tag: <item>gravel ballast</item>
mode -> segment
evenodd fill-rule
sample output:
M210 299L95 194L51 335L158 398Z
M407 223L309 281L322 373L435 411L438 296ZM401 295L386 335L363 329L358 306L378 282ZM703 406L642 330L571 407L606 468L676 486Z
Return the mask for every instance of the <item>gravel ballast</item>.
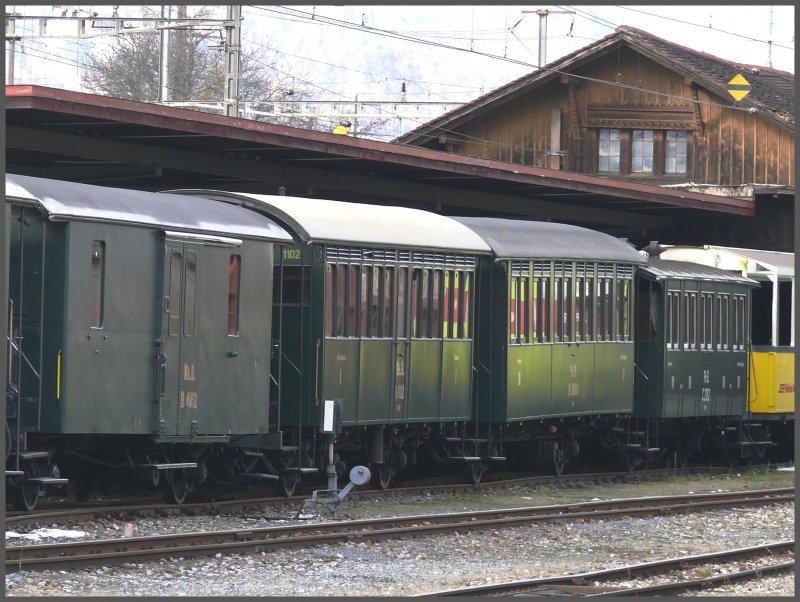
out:
M368 595L405 596L490 583L600 570L622 565L794 539L794 504L783 503L761 508L741 508L646 518L627 517L620 520L575 520L493 530L465 530L449 536L422 536L378 542L368 540L258 554L169 559L156 562L60 571L23 571L6 575L6 595L13 596L221 596L364 596ZM135 535L273 526L291 521L296 509L285 507L286 516L271 508L261 516L254 512L213 517L189 516L135 519ZM794 574L699 591L693 595L794 596ZM425 500L425 512L443 512L492 506L492 494ZM102 520L56 527L86 531L89 538L124 537L124 523ZM389 504L353 500L341 508L341 518L386 515ZM523 489L498 494L498 506L559 503L541 500L542 492ZM723 479L669 485L700 493L722 489ZM421 513L419 499L395 500L391 504L392 515L399 506L414 514ZM667 494L646 483L636 496ZM561 497L565 493L551 490L545 497ZM624 486L618 497L634 497ZM613 487L605 487L601 490L606 500ZM757 484L753 489L781 486ZM595 499L584 492L584 499Z

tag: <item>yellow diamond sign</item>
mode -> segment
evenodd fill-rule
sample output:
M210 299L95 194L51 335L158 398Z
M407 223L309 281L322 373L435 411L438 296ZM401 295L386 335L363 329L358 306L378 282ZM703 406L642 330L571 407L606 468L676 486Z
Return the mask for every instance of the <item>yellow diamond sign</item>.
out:
M740 74L736 74L728 83L727 90L736 101L742 100L751 90L751 84Z

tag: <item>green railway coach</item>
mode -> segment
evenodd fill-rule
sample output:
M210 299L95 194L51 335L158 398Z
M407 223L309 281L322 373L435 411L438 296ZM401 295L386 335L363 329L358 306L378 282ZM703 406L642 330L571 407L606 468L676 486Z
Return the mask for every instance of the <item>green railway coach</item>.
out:
M760 425L747 422L748 362L751 292L759 283L735 273L696 263L661 259L654 254L637 274L637 326L636 362L637 366L635 415L644 424L652 445L681 464L700 452L720 452L728 458L762 456L768 443L753 429ZM709 449L701 449L704 441Z
M7 409L7 426L13 445L7 452L7 469L18 475L30 502L58 471L56 463L84 490L130 469L157 482L163 473L167 498L180 503L194 483L203 480L211 444L227 445L236 434L267 433L271 322L261 310L271 302L273 245L292 241L289 235L271 220L247 210L201 198L116 189L14 175L6 178L6 200L10 205L9 391L14 399Z
M295 244L276 251L274 332L280 341L280 351L274 355L274 372L280 375L273 389L286 446L299 448L298 464L301 468L320 467L327 461L322 444L326 402L337 408L336 463L341 474L358 462L370 464L377 485L387 487L393 475L403 468L414 468L421 446L435 458L454 462L478 460L473 452L466 453L466 425L472 418L473 291L477 257L490 251L486 243L464 225L436 214L409 208L291 197L190 190L185 192L240 203L270 216L295 235Z
M480 235L492 248L492 257L482 257L478 284L478 382L475 411L479 423L491 425L482 438L487 441L486 459L505 459L507 454L560 473L567 458L579 454L582 439L600 438L606 448L618 451L625 449L619 441L620 417L627 417L633 409L633 274L636 266L645 262L641 254L626 242L605 234L567 224L478 217L454 217Z

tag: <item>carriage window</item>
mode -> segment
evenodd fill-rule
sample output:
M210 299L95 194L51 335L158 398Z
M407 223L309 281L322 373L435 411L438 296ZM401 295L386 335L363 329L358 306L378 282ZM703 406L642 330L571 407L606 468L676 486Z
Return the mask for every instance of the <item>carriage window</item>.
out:
M392 329L392 308L394 271L394 267L385 267L383 270L383 287L382 310L382 325L380 337L391 337Z
M378 337L382 336L381 327L382 327L381 292L381 287L383 275L383 267L377 266L372 268L372 279L370 313L370 325L369 336L374 337Z
M472 272L464 272L463 295L463 304L461 309L462 321L462 338L466 339L470 337L470 322L471 300L471 290Z
M595 321L594 310L595 306L594 293L595 290L593 277L587 277L585 283L585 301L584 305L585 315L584 319L586 331L586 340L590 341L595 340Z
M571 341L575 340L573 330L573 322L572 318L574 313L572 306L574 300L572 296L573 277L565 277L563 280L563 293L562 297L563 303L563 307L561 311L561 316L563 321L562 328L562 341Z
M668 349L678 349L680 346L679 329L680 323L680 293L674 291L667 294L667 337L666 344Z
M301 305L308 306L310 301L310 287L309 266L289 266L277 266L273 272L273 295L277 302L281 295L284 304ZM330 264L326 268L326 284L327 279L330 275Z
M598 278L597 315L597 340L612 340L612 312L613 310L611 301L612 289L612 281L608 278Z
M584 293L584 277L578 277L575 281L574 315L575 323L575 340L578 341L584 340L585 336L585 318L586 314L584 304L585 300Z
M444 272L443 305L443 338L451 338L454 336L455 324L451 329L452 303L453 296L451 291L454 281L453 272L449 270Z
M713 348L712 342L713 328L713 295L707 293L701 294L702 310L702 327L700 347L703 349L712 350Z
M181 252L172 252L170 259L170 269L168 304L169 311L168 324L168 335L175 337L179 335L181 320L181 284L183 259Z
M228 289L227 334L234 336L239 334L239 303L241 259L241 255L230 255L229 262Z
M431 289L430 300L431 298L430 335L431 338L437 338L441 337L442 320L441 315L441 303L443 283L442 270L432 270Z
M563 298L562 277L554 277L554 294L553 305L555 309L555 316L553 326L553 339L556 343L562 340L563 332L563 310Z
M103 327L104 291L105 242L100 240L94 240L92 244L92 249L90 273L91 291L90 327L99 328Z
M183 332L186 337L194 336L196 323L195 319L196 299L197 277L197 261L195 253L189 252L186 256L185 278L184 291L184 317ZM237 334L238 332L238 306L237 308Z
M631 316L630 307L631 305L630 292L631 281L626 278L616 280L617 290L617 312L616 340L621 341L628 341L631 337Z
M719 331L717 349L727 350L729 346L729 295L720 295L719 300Z
M452 301L452 313L451 317L452 325L452 338L459 338L460 334L459 330L460 320L461 298L461 272L455 271L453 274Z
M517 306L516 301L518 293L517 290L517 281L511 277L510 284L509 298L508 319L509 344L516 342L517 336Z
M345 336L350 337L355 337L359 336L358 328L360 323L357 321L358 313L360 266L354 265L348 265L348 272L347 314L345 328Z
M538 341L542 343L547 343L553 341L551 306L551 302L550 277L537 277L538 299L538 313L539 319L538 334Z
M334 281L334 323L333 336L340 337L345 335L345 313L346 285L347 265L338 264L334 266L336 271Z
M360 331L362 337L366 337L371 336L371 331L368 330L369 320L369 291L371 290L370 279L373 270L370 266L362 266L361 271L360 296L360 309L359 313Z
M406 337L406 287L408 268L404 267L400 267L398 272L397 293L397 314L396 318L397 336L400 340Z
M734 338L734 349L739 351L744 350L745 346L746 318L745 309L746 297L741 295L735 295L734 298L735 307Z
M684 348L689 349L696 349L696 336L697 314L697 294L694 292L685 293L686 311L686 316L685 320L686 324L685 331L686 336L685 341Z

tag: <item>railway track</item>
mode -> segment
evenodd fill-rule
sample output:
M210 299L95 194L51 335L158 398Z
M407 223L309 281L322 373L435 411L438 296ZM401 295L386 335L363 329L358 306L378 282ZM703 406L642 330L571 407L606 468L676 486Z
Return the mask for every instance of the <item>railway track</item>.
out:
M140 516L196 515L281 505L301 508L305 500L312 492L308 491L306 495L291 498L279 497L265 497L257 492L240 492L234 495L223 493L212 495L201 501L179 505L167 505L158 497L143 498L133 503L122 500L102 503L92 502L81 504L60 503L42 504L40 509L30 513L7 511L5 519L7 528L19 528L59 522L92 520L103 517L125 519ZM353 489L347 497L357 499L375 499L430 494L445 494L454 495L478 492L488 492L516 487L525 487L547 485L565 485L604 481L638 481L668 476L699 474L721 474L729 469L707 467L701 470L694 468L677 469L673 468L645 470L633 472L585 473L558 476L548 475L504 476L475 485L461 482L453 483L429 480L413 485L384 490Z
M447 590L423 594L415 597L458 597L463 596L478 597L518 595L535 596L625 596L678 594L744 580L757 579L773 574L794 571L794 540L732 550L674 558L639 564L628 565L605 570ZM686 578L686 570L710 564L728 563L756 559L768 560L769 564L761 564L756 567L703 578ZM660 583L635 587L620 587L618 582L637 578L667 579Z
M731 507L752 506L795 501L795 495L793 487L759 491L626 499L524 508L441 514L434 514L307 524L276 527L124 538L65 543L12 546L5 549L5 571L57 569L92 566L151 560L167 557L182 557L226 553L243 553L264 552L287 547L307 547L349 540L372 540L434 534L476 529L499 528L532 524L538 521L566 521L605 518L661 515Z

